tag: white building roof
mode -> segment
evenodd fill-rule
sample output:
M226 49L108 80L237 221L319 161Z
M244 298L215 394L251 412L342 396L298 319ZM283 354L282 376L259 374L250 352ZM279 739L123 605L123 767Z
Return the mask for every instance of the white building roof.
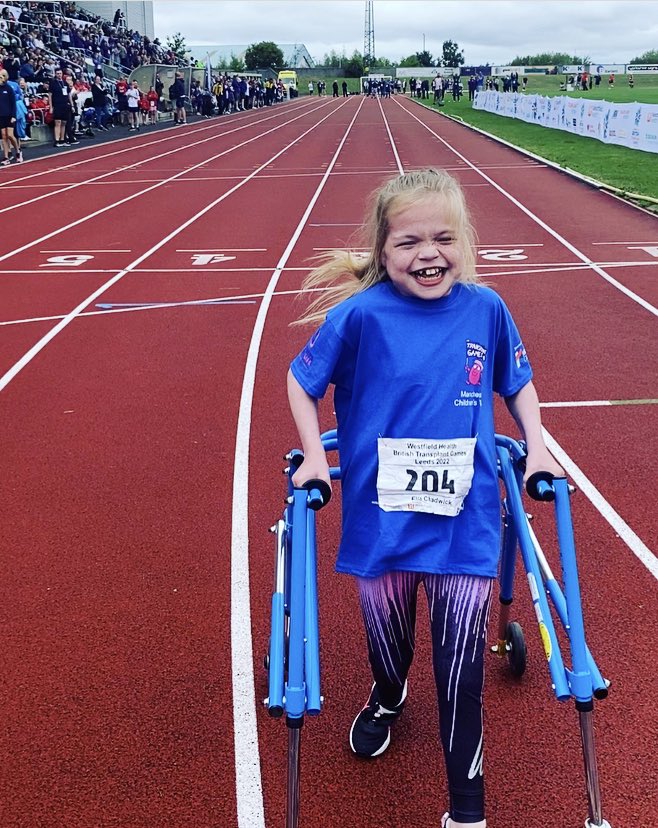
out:
M190 44L188 47L195 60L205 61L208 54L212 64L214 66L221 62L229 63L233 57L244 60L245 53L251 44L234 44L230 45L218 44ZM304 44L276 44L284 54L284 66L291 68L313 68L315 64L313 59Z

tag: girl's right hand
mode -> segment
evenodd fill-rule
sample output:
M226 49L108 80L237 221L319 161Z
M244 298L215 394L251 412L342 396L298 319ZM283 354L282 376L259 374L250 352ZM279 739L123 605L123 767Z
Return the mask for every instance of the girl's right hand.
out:
M301 488L308 480L319 479L325 481L330 487L331 485L329 466L324 453L320 456L316 457L306 457L302 463L292 476L291 481L296 488Z

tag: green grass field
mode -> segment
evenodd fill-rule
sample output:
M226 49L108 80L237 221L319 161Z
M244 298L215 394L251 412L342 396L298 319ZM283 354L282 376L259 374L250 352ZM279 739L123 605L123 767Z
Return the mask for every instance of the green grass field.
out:
M640 194L658 201L658 154L604 144L596 140L473 109L466 96L456 103L448 95L441 111L562 166L576 171L620 190L633 200L628 194ZM552 76L530 75L527 93L556 96L566 94L572 97L583 97L614 102L637 102L658 104L658 76L635 76L634 89L630 88L625 76L617 76L614 87L609 89L606 76L600 86L586 92L560 91L560 83L564 81L564 76ZM642 200L636 202L658 214L658 203ZM434 108L433 102L424 101L429 107Z
M439 108L444 115L451 116L566 168L571 169L621 191L621 195L658 214L658 203L643 199L633 199L632 194L638 194L658 201L658 154L608 145L593 139L473 109L466 95L456 103L447 94L445 105ZM634 75L634 87L630 88L626 75L617 75L613 87L608 87L608 76L604 75L600 85L584 92L576 90L569 91L561 90L560 86L567 78L563 75L530 74L526 93L550 96L565 95L623 103L636 101L658 105L658 75ZM360 93L359 79L347 78L349 93ZM300 94L306 95L309 77L300 82ZM332 79L326 79L326 94L331 95ZM421 102L431 108L436 108L431 100ZM314 83L314 88L317 95L317 78L310 78ZM339 87L345 78L338 76ZM466 92L466 78L463 82Z

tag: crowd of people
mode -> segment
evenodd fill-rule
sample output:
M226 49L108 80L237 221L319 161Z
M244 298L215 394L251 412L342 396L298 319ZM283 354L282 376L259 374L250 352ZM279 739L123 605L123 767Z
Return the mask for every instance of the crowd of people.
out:
M0 13L0 28L10 36L11 44L3 48L3 61L11 61L10 78L15 80L20 74L28 83L52 77L57 66L76 68L91 81L97 68L110 67L128 74L136 67L149 64L177 65L183 63L172 50L161 45L157 38L152 40L136 31L127 28L121 12L117 10L113 21L109 21L76 6L74 2L51 3L39 2L22 2L19 0L3 7Z
M122 12L118 9L111 22L79 7L73 2L16 2L2 5L0 13L0 30L3 34L0 50L0 73L7 76L0 80L0 131L3 145L2 166L23 160L22 147L32 139L31 128L34 123L45 123L53 126L54 146L61 147L76 144L81 134L93 135L93 128L108 130L114 125L129 122L134 129L145 123L154 123L158 108L153 108L154 91L131 93L127 99L137 99L137 118L132 111L134 104L126 107L127 115L119 112L121 99L117 87L125 83L131 70L145 64L178 65L182 62L173 51L127 27ZM109 73L124 72L124 77L116 84L105 76Z
M136 81L129 82L131 69L148 64L188 66L170 50L163 48L157 39L153 40L127 28L122 12L118 8L112 21L105 20L70 2L17 2L2 6L0 13L0 30L6 32L5 45L0 45L0 69L7 77L0 80L0 132L3 144L2 165L22 162L24 145L32 139L33 124L46 124L53 129L53 147L58 148L76 145L81 137L125 126L131 133L158 122L158 112L172 112L175 124L185 124L189 112L208 117L271 105L286 98L286 88L276 80L225 73L214 76L210 90L198 80L186 81L182 72L177 72L174 81L167 89L157 74L153 86L142 90Z

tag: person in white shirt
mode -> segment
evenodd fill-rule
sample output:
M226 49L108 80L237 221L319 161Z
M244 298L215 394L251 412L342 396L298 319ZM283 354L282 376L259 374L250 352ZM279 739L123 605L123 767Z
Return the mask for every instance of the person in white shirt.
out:
M135 79L126 91L126 96L127 100L130 126L129 131L139 131L139 103L141 94L138 83Z

